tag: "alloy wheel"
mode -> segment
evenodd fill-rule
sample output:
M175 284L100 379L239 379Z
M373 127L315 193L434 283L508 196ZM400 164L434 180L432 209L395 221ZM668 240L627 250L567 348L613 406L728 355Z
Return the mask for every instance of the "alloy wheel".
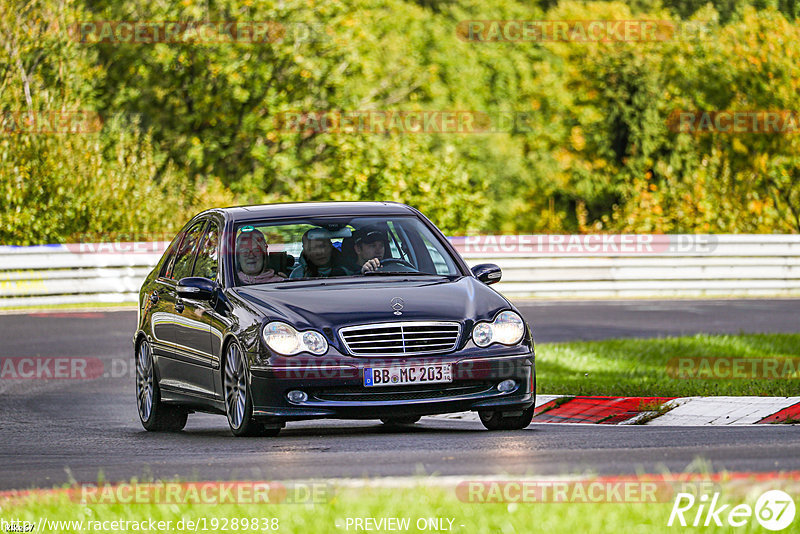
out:
M146 341L139 345L136 367L136 383L137 405L140 417L144 421L149 421L152 412L153 402L154 382L152 353L149 345Z
M237 345L233 343L228 348L226 356L225 377L224 383L226 408L227 415L232 428L238 428L242 426L245 417L246 393L246 375L244 363L241 353Z

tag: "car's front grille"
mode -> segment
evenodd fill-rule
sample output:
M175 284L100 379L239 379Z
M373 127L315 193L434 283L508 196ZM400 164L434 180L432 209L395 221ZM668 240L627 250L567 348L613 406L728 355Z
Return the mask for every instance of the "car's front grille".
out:
M402 386L373 388L355 387L339 387L325 388L309 392L313 398L324 401L334 401L377 402L444 398L484 393L493 389L493 382L475 381L462 381L458 385L452 384L431 385L426 387Z
M351 354L363 356L407 355L445 353L454 350L458 342L460 331L460 324L456 322L396 322L348 327L340 329L340 335L347 349Z

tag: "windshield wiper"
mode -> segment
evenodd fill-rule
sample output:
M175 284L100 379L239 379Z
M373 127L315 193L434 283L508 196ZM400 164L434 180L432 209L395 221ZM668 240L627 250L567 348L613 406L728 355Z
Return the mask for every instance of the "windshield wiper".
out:
M328 278L319 277L317 278L287 278L279 280L269 281L271 282L265 282L261 284L247 284L242 287L248 287L254 285L259 285L278 286L283 285L290 282L299 282L320 281L324 281Z
M434 273L430 273L415 271L367 271L361 274L368 276L401 276L405 275L414 276L427 276L442 277L447 275L442 275Z

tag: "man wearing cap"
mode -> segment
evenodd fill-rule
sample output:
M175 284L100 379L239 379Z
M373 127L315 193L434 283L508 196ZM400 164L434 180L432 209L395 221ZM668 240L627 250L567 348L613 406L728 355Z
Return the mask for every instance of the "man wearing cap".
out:
M367 226L354 232L354 250L356 254L358 270L362 273L377 270L381 265L381 260L384 258L388 237L385 231L379 228L372 226Z

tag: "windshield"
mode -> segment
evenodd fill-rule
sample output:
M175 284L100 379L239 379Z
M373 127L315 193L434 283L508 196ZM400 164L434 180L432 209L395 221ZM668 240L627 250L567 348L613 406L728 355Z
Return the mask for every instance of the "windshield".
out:
M393 217L325 218L310 218L306 220L247 222L236 227L234 261L237 286L325 278L384 276L461 276L456 263L431 230L415 217L398 216Z

